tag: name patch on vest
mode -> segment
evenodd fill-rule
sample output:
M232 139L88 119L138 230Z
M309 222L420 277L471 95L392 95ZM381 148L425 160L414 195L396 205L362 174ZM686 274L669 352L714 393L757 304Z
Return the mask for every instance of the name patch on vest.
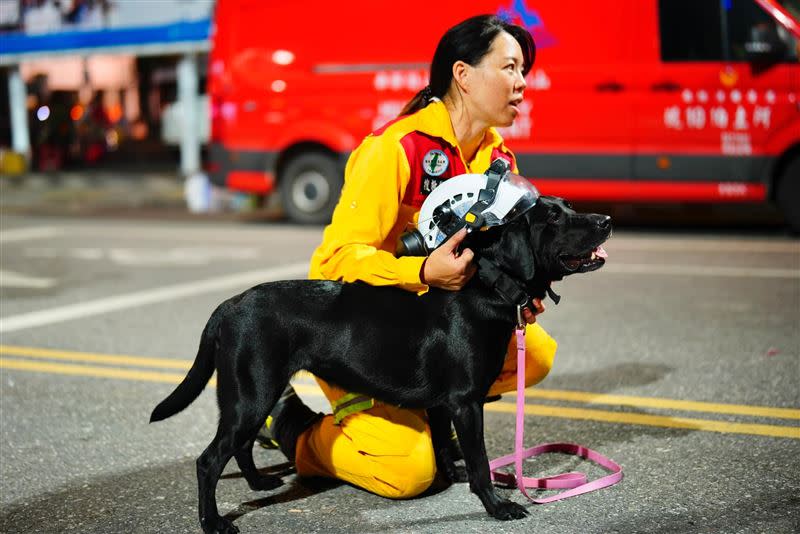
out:
M437 187L448 178L439 178L428 176L423 176L420 182L420 193L424 195L428 195Z

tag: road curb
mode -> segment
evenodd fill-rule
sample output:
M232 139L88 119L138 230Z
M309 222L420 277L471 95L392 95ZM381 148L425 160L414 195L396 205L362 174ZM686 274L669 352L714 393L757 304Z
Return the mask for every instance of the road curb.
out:
M215 190L216 205L208 212L198 213L191 212L187 207L184 178L178 173L162 172L128 173L105 171L92 172L65 172L43 173L32 172L14 176L0 176L0 213L7 215L83 216L216 220L239 220L247 222L272 221L283 217L280 207L273 202L255 210L246 200L234 198L231 193Z
M72 213L104 209L132 209L151 208L186 209L183 190L183 179L176 173L155 173L129 174L105 172L95 173L62 172L58 173L28 173L13 177L5 176L0 181L0 207L4 212L55 213Z

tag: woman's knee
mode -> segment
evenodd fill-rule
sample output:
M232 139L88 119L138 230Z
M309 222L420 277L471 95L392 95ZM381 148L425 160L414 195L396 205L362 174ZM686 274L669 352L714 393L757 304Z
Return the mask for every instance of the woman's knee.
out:
M399 457L382 473L375 475L383 484L383 491L377 492L383 496L395 499L402 499L415 497L428 489L434 480L436 473L436 463L430 434L426 432L420 435L415 447L409 451L407 456Z
M540 382L545 378L552 368L557 348L557 344L555 340L537 324L533 324L526 327L526 362L525 377L526 387L534 385Z

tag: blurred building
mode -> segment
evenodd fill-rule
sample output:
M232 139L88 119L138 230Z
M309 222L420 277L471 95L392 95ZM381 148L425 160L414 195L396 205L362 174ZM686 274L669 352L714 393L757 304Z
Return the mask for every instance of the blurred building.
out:
M0 0L0 147L27 155L31 168L43 171L92 167L129 168L139 166L176 169L177 164L186 175L199 169L204 115L180 113L181 109L203 110L200 93L204 93L210 20L215 0ZM174 105L178 100L186 100L186 106ZM166 143L161 130L170 134ZM163 125L164 116L173 122Z

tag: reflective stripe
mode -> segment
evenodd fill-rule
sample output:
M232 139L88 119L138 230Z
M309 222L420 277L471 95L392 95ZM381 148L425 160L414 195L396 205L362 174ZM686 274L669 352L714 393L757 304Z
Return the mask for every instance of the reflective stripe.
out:
M340 424L343 419L349 415L374 407L374 399L357 393L349 393L344 395L332 403L333 414L336 425Z
M312 70L317 73L324 74L350 74L357 73L402 70L408 71L417 70L426 70L430 67L428 63L323 63L313 66Z

